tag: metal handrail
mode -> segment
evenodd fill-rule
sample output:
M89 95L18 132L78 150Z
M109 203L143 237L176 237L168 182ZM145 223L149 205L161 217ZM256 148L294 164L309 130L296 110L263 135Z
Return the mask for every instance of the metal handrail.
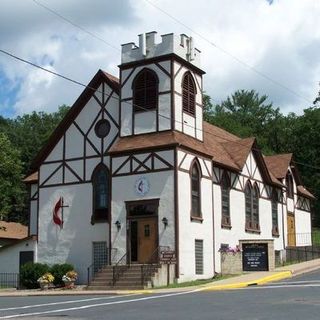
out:
M130 260L128 263L127 258L127 251L118 261L113 267L113 286L115 285L116 281L120 278L121 274L123 274L130 266ZM122 263L125 261L125 264Z
M141 267L141 284L144 285L146 279L152 274L154 267L154 266L159 264L160 257L160 253L163 251L167 251L171 249L170 248L169 246L158 246L152 253L146 263L144 263ZM156 260L155 258L156 256Z
M111 251L111 253L106 264L102 264L98 270L95 270L95 263L93 263L87 267L87 285L90 285L90 283L92 279L95 275L98 272L107 265L110 264L111 264L112 258L112 252L117 252L118 250L118 248L112 248Z

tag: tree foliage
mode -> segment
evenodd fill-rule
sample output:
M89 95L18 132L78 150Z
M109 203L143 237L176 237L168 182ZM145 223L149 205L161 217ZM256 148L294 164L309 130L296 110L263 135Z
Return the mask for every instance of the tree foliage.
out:
M298 116L294 112L287 115L282 114L279 109L273 106L266 95L261 96L253 90L249 91L239 90L225 100L218 104L212 105L210 97L204 95L204 119L213 124L223 128L231 132L240 137L247 137L252 136L256 137L259 146L266 155L271 154L293 152L306 187L319 199L320 197L320 110L317 106L320 101L320 92L314 102L314 106L309 108L305 109L303 115ZM320 226L320 204L318 200L315 204L315 223Z
M21 223L27 223L28 219L28 213L27 192L26 187L21 180L28 172L31 162L43 145L45 144L52 132L65 115L69 108L63 104L56 113L35 112L18 117L14 119L7 119L0 117L0 220L23 222Z

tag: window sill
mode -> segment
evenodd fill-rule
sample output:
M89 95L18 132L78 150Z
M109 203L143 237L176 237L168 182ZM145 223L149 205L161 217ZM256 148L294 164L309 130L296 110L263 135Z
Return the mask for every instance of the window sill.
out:
M203 222L203 218L201 217L191 216L190 218L191 222L197 222L202 223Z
M228 230L232 229L232 226L229 224L223 224L222 222L221 227L223 229L228 229Z
M183 109L183 113L185 113L190 116L194 118L195 118L195 114L192 113L188 111L184 110Z
M91 225L93 225L97 223L107 223L110 221L106 218L107 219L95 219L93 216L91 220Z
M144 108L140 109L136 109L135 108L134 113L143 113L151 111L155 112L154 111L158 108L154 108L146 109L148 108Z
M280 234L278 233L272 233L272 237L275 237L279 238L280 236Z
M261 233L260 229L252 229L246 228L245 231L246 232L248 233L259 234Z

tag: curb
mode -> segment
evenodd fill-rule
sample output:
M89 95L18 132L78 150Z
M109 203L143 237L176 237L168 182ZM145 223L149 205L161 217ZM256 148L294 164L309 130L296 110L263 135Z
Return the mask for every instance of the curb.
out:
M291 278L292 276L292 272L290 271L284 271L282 272L278 272L275 274L265 277L252 281L235 283L222 285L215 285L208 287L203 288L199 288L198 291L212 291L221 290L236 289L243 288L251 286L261 285L274 281L282 280L287 278Z

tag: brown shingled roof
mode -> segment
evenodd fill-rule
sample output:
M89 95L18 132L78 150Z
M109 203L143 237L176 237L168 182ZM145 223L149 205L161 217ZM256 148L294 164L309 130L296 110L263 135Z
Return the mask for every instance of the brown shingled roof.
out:
M276 178L281 179L285 178L286 174L287 174L288 168L292 159L292 153L287 153L289 154L284 154L269 156L265 156L264 159L267 166L269 170L273 173Z
M27 184L29 184L36 183L38 180L38 171L37 171L35 172L34 172L23 179L23 182Z
M23 225L19 223L11 222L0 221L0 238L13 239L22 239L27 237L28 235L28 227Z
M313 200L316 199L314 195L309 192L306 188L301 185L297 186L297 191L298 195L301 195L305 197Z
M222 145L226 151L227 151L230 156L238 166L239 168L243 168L243 167L252 148L255 142L255 138L247 138L245 139L239 139L237 140L224 143Z

